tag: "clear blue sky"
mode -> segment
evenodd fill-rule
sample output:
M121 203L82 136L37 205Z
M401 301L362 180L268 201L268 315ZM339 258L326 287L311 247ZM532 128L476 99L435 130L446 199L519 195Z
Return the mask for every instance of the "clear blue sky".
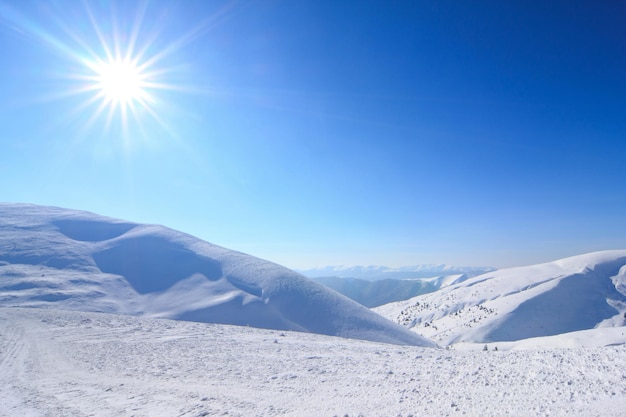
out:
M208 241L296 268L327 265L444 263L504 267L545 261L595 250L626 248L626 3L619 1L245 1L239 2L199 1L0 1L0 201L63 206L140 222L158 223L196 235ZM117 101L104 91L102 71L93 62L110 63L127 53L143 83L139 91Z

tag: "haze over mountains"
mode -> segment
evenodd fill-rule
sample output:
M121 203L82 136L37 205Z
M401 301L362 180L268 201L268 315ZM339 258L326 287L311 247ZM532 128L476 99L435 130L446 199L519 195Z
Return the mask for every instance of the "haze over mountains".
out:
M370 308L375 307L397 301L405 300L418 295L429 293L456 282L460 282L469 278L463 274L458 275L444 276L430 278L408 279L381 279L373 281L355 278L328 277L310 278Z
M298 271L304 275L370 308L396 301L405 300L415 296L435 291L443 287L495 269L491 267L458 267L447 265L422 264L420 265L392 268L385 266L354 266L350 267L338 266L329 266Z
M241 253L216 246L193 237L161 226L138 224L67 209L20 204L0 204L0 306L42 307L125 314L308 332L400 344L435 346L432 342L389 321L366 308L284 267Z
M296 270L309 278L329 277L356 278L373 281L384 279L410 279L427 278L465 274L469 278L487 272L495 270L493 267L460 267L443 264L419 264L421 265L407 266L394 268L380 265L358 266L328 266L316 268Z

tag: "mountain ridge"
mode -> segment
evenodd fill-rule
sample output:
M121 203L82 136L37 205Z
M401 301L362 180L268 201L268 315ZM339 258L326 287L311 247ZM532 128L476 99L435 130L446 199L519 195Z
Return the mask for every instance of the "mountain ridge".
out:
M190 235L161 226L140 224L97 215L89 212L24 204L0 203L0 306L44 307L157 317L308 332L391 343L431 346L435 344L396 325L364 307L282 266L205 242Z
M626 250L615 250L589 253L542 264L493 271L447 287L437 292L420 296L404 301L377 307L375 311L443 344L463 342L482 343L504 341L509 342L538 337L550 336L602 327L617 327L626 325Z

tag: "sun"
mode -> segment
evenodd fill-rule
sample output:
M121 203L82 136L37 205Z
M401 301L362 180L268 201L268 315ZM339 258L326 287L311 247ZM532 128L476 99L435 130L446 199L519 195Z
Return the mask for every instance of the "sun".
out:
M135 143L153 143L159 140L179 139L175 118L184 114L180 106L188 100L178 100L181 94L208 94L206 88L200 86L192 75L195 71L184 48L226 20L236 8L236 2L231 1L195 23L182 27L175 23L178 19L166 19L165 16L176 16L180 9L164 7L149 0L128 1L124 0L68 2L68 7L61 7L60 2L51 2L46 11L46 20L30 19L3 7L0 0L0 27L8 16L9 23L21 33L53 51L59 58L50 64L51 88L39 100L66 100L74 105L62 114L77 120L58 122L72 127L79 141L100 137L108 139L101 142L114 147L121 143L125 150L131 150Z
M147 116L160 125L165 124L157 111L158 101L155 95L159 90L175 88L173 86L158 79L159 70L155 68L155 64L158 60L146 58L131 48L125 51L116 45L112 46L103 42L101 46L103 52L101 56L95 54L89 59L83 60L85 74L78 79L82 85L78 91L85 93L90 93L90 97L83 103L85 107L96 104L96 108L91 110L91 116L86 125L91 126L102 114L107 114L106 119L105 132L109 133L109 129L114 125L118 115L124 135L128 132L129 127L133 124L141 127L146 126L147 120L142 120L142 116Z
M147 79L147 75L137 63L127 59L121 59L117 58L102 62L98 62L91 68L95 72L94 81L94 85L98 96L111 106L118 107L132 106L145 103L149 97L147 89L148 85Z

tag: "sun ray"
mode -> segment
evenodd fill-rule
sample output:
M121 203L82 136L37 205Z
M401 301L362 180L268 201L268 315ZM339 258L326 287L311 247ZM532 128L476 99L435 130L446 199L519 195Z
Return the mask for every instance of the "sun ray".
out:
M62 58L54 71L47 70L51 78L58 81L56 90L42 91L27 103L63 100L70 106L59 120L59 124L71 122L77 127L78 142L99 136L108 140L112 147L121 144L125 150L132 148L132 137L175 137L182 140L173 127L172 121L174 106L169 93L210 94L209 89L178 82L176 77L188 68L173 59L185 46L234 15L240 8L238 1L230 1L206 18L178 33L171 33L169 10L161 9L148 0L139 0L131 5L124 1L105 2L82 0L70 8L62 8L54 1L47 10L47 20L31 19L12 6L0 7L0 17L14 24L32 41L44 46Z
M88 3L84 2L85 8L90 21L91 25L97 36L103 51L106 55L106 59L109 60L113 59L113 55L111 52L110 45L106 40L98 24Z

